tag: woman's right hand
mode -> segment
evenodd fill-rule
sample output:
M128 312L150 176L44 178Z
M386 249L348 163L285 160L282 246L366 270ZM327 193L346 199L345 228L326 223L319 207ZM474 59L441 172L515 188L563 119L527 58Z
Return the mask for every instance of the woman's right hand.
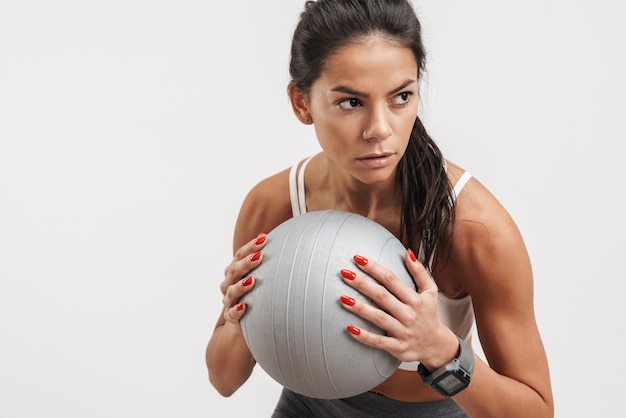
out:
M266 233L261 233L257 237L245 244L236 251L232 261L225 269L224 274L225 278L220 285L220 290L223 294L224 316L224 320L240 328L240 319L245 314L246 308L246 304L240 301L241 297L254 288L254 278L247 274L260 264L263 259L261 249L266 245Z

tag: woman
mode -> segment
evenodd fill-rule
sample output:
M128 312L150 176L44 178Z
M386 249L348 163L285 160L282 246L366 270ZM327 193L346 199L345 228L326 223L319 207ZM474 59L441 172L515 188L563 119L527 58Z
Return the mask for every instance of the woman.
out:
M419 78L423 70L425 57L418 20L408 0L308 0L294 34L291 52L289 95L295 115L305 125L313 124L322 152L258 183L244 200L234 233L234 257L221 284L224 307L205 352L210 381L224 397L233 394L249 377L256 363L243 338L239 322L247 307L239 299L254 288L254 278L247 274L263 260L264 232L305 211L333 209L357 213L371 218L396 235L408 249L404 259L419 291L406 287L384 267L359 254L354 256L360 271L343 271L345 282L384 308L384 313L345 294L340 299L346 309L378 325L388 333L382 337L346 324L347 330L358 342L384 349L403 362L394 374L370 392L338 401L311 399L284 389L273 417L338 416L553 417L553 405L547 360L534 317L532 271L524 243L513 220L486 188L460 167L444 159L417 116ZM488 364L472 353L470 337L475 324ZM290 184L290 170L305 174L303 184ZM304 208L291 201L290 191L306 200ZM362 271L374 277L381 285L365 280ZM460 370L448 371L453 364L461 364ZM450 377L438 383L434 376Z

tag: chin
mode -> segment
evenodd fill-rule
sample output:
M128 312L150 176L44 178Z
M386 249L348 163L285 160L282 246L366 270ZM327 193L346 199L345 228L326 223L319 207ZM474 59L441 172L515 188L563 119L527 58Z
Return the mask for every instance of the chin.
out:
M370 170L366 173L359 173L360 175L355 176L358 180L365 184L374 185L384 184L386 183L395 182L396 178L396 173L397 171L395 167L388 167L374 170Z

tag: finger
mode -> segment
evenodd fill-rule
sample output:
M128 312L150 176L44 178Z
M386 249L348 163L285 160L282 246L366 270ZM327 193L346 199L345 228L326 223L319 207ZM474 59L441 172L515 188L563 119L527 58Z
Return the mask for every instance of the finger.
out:
M236 305L243 296L254 288L255 280L253 276L248 276L242 279L237 283L228 287L227 291L226 291L222 301L225 307L225 309L229 309Z
M224 272L225 278L220 285L221 294L225 294L227 288L234 283L246 275L261 263L263 256L261 249L267 244L267 235L264 232L243 246L236 252L232 262L227 266Z
M397 339L363 329L353 325L348 325L346 328L349 333L353 338L366 345L387 351L393 355L402 351L400 345L401 344Z
M396 335L402 330L402 324L393 316L381 309L369 303L343 294L340 298L342 305L345 309L374 324L381 329L385 331L390 335Z
M370 311L363 307L359 306L363 314L367 315L367 319L374 322L373 318L378 315L382 315L376 310L388 312L391 316L401 322L409 320L411 315L409 304L403 300L412 300L419 297L415 291L402 283L405 286L401 289L404 293L397 296L379 282L387 282L397 280L397 278L389 278L373 280L369 277L367 272L361 273L357 273L347 269L342 269L340 273L346 283L357 291L371 300L372 304L366 303L372 307ZM377 274L373 271L387 275L394 275L388 270L380 267L380 269L374 268L371 274ZM381 322L379 326L386 329L389 332L395 332L395 329L390 328Z
M267 233L261 233L256 237L245 244L237 250L234 256L234 260L241 260L247 258L250 254L255 253L261 250L267 243Z
M225 309L224 314L224 319L228 322L230 322L240 327L240 321L246 311L247 306L244 302L240 302L229 309Z
M415 293L415 289L398 278L394 272L381 265L375 261L359 255L355 255L354 260L360 269L376 280L381 285L394 295L397 299L405 303L411 303L414 299ZM371 298L373 296L368 294ZM385 296L382 294L378 296Z
M252 270L258 266L262 262L263 256L262 251L257 251L240 260L232 262L229 270L226 275L227 277L225 280L227 286L239 280L246 275Z

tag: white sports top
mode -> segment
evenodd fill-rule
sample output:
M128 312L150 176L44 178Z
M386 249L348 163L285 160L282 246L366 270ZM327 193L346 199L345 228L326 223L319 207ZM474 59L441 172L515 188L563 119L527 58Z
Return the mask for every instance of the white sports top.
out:
M470 295L457 299L450 298L440 292L438 293L438 306L439 314L443 324L447 326L454 332L466 341L468 341L472 335L475 323L475 319L471 297ZM298 168L299 163L294 164L290 170L289 179L290 198L294 217L307 212L306 211L304 176L305 169L312 157L308 157L302 164L299 171ZM462 175L454 187L452 199L455 200L466 184L472 176L467 170ZM404 362L400 364L399 369L415 371L419 362ZM426 262L423 247L420 246L417 257L422 263ZM428 261L428 266L432 267L434 253Z

